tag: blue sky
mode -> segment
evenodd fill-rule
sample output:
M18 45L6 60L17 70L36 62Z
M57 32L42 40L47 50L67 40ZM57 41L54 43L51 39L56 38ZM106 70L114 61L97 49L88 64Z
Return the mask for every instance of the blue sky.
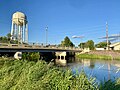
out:
M120 32L120 0L0 0L0 36L3 36L10 32L11 26L11 24L12 14L18 11L25 13L27 15L29 27L29 42L34 42L45 43L46 39L45 36L45 27L48 26L48 43L53 44L58 44L66 37L64 36L68 36L74 44L78 45L81 41L80 39L73 39L72 36L74 35L81 36L85 36L82 40L82 42L93 39L95 43L102 41L102 40L98 39L98 38L106 35L105 32L106 27L105 26L107 20L108 24L109 35L116 34Z

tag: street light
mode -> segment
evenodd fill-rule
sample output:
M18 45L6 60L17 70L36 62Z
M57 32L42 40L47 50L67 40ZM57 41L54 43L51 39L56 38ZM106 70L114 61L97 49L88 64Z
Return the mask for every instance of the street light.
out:
M46 45L47 47L48 35L48 27L46 27Z
M80 38L81 40L81 50L82 48L82 38L85 36L78 36L75 35L71 37L74 38Z

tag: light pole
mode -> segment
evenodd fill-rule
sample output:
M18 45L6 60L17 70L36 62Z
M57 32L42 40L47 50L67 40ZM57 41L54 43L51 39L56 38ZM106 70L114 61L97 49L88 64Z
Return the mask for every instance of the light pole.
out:
M48 35L48 27L46 27L46 45L47 47Z
M82 46L82 38L85 36L72 36L72 38L80 38L81 40L81 49L83 49Z

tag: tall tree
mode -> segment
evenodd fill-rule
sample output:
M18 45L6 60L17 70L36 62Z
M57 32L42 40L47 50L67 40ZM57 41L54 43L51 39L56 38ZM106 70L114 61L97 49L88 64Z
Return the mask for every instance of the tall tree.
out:
M90 50L94 50L94 41L92 40L88 40L88 41L84 43L80 43L78 46L82 48L89 48Z
M88 40L85 45L85 46L91 50L94 50L94 41L92 40Z
M62 42L61 40L61 46L72 47L75 45L70 41L69 37L66 36Z

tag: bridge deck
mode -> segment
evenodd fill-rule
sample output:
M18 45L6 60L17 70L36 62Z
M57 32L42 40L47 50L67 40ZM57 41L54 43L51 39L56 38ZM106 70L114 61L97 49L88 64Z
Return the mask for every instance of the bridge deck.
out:
M4 45L0 45L0 52L15 52L19 51L24 52L54 52L58 51L63 52L61 51L72 52L79 52L83 51L79 48L76 48L72 47L74 48L68 47L50 47L35 45L23 45L11 44L8 44Z

